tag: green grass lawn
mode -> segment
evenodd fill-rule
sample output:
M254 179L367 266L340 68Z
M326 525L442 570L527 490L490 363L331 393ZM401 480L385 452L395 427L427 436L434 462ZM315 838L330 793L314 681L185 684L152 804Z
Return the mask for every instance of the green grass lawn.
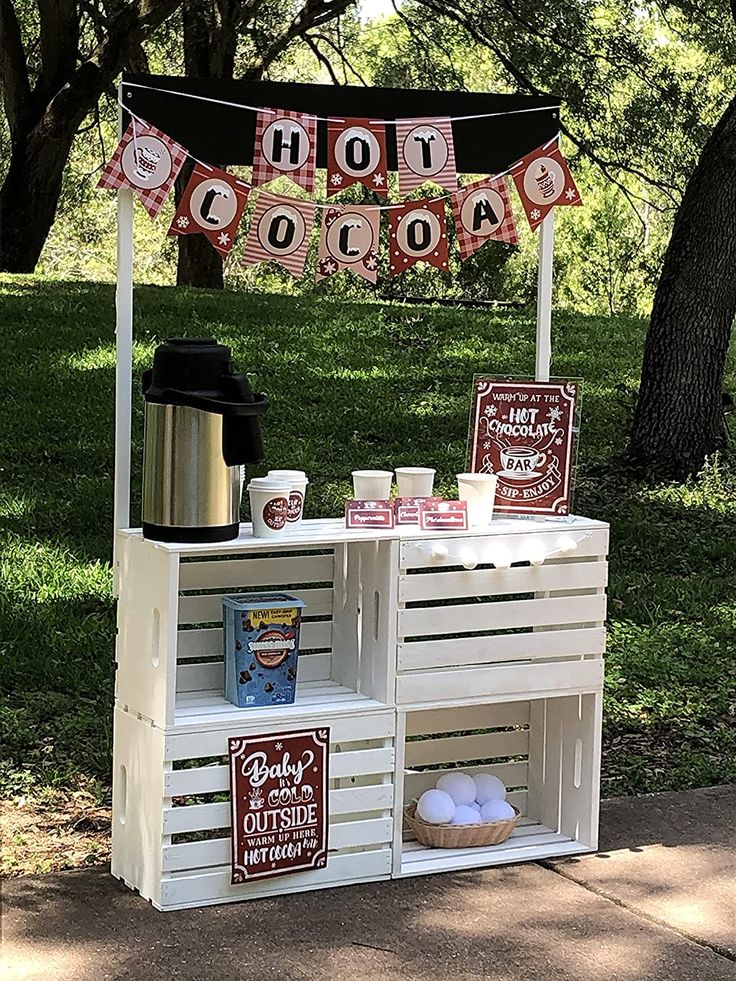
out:
M115 626L111 582L114 350L114 292L108 285L0 277L2 360L0 511L2 518L0 618L6 792L28 796L92 785L103 799L109 782ZM706 785L736 780L736 465L716 460L696 483L654 487L631 483L611 460L624 447L638 374L645 326L640 320L559 314L555 318L553 374L584 379L576 511L612 524L610 609L605 711L604 794L612 795ZM148 287L137 291L136 317L133 523L138 523L141 429L138 379L159 341L178 334L211 335L231 345L240 365L273 402L264 427L269 466L304 468L309 474L308 516L340 514L354 467L430 464L438 469L439 491L453 494L454 474L464 467L471 378L475 371L529 375L534 365L534 315L342 302L323 299L202 292ZM728 384L735 387L732 360Z

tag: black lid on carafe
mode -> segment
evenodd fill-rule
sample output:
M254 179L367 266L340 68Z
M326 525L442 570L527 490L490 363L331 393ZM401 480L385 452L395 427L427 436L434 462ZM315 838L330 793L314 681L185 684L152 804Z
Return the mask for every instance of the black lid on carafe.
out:
M184 406L223 415L223 455L227 465L234 466L257 461L263 458L263 448L258 417L268 409L268 401L265 395L253 393L247 376L239 373L231 355L231 349L211 338L173 338L158 346L154 354L153 368L143 372L142 386L146 402Z

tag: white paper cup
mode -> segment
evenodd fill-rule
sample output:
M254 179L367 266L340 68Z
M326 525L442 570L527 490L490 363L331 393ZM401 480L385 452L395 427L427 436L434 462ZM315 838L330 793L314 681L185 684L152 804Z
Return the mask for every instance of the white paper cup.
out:
M400 467L395 469L399 497L415 498L432 496L435 473L435 469L420 467Z
M385 500L390 497L393 471L371 470L357 470L352 473L355 500Z
M287 481L290 486L289 505L287 517L288 527L293 530L302 523L306 490L309 481L305 472L296 470L281 469L283 470L269 470L268 478Z
M286 533L289 500L291 489L290 483L283 479L276 479L269 477L259 477L251 480L247 488L249 494L251 515L254 536L260 538L280 538Z
M498 478L495 474L481 473L466 473L457 475L459 500L467 502L469 526L484 526L489 524L492 518L496 488Z

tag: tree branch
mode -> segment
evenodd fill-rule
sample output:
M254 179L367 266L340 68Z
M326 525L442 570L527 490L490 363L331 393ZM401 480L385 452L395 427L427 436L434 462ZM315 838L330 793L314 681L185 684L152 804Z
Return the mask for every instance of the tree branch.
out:
M74 72L79 48L79 24L76 0L38 0L40 24L40 39L41 67L33 94L34 101L40 110L47 102L49 97L57 92Z
M31 95L30 83L20 29L12 3L8 0L0 0L0 51L3 55L0 59L0 75L4 92L5 110L12 139L17 139L24 126L24 122L30 111Z
M259 51L260 59L260 64L254 65L246 71L243 77L247 80L259 80L277 58L283 53L292 41L298 37L304 37L310 28L323 25L341 16L356 0L307 0L303 8L297 13L288 27L279 37L273 40L265 50Z

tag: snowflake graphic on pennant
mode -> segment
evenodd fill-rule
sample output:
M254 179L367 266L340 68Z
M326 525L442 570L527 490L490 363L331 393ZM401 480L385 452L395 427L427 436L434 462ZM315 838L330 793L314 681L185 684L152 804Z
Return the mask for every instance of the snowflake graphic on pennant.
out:
M339 174L336 173L331 175L330 182L333 186L340 186L343 182L343 177Z
M183 229L189 227L189 219L184 216L180 216L177 220L177 226Z
M372 179L373 184L377 187L383 186L385 183L385 176L381 173L375 173Z

